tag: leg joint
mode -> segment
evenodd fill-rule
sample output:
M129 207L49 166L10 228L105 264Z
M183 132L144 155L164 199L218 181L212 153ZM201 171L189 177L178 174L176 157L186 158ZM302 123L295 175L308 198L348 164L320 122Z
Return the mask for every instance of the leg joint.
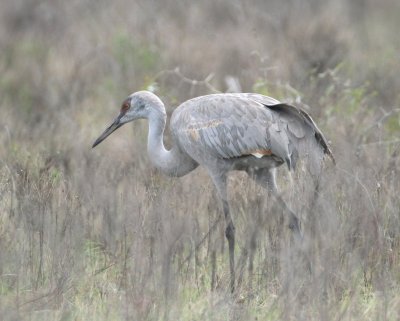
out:
M234 239L235 235L235 227L231 221L227 226L225 232L226 237L228 240L233 239Z
M291 213L290 218L289 224L289 228L293 231L298 232L300 231L299 220L293 213Z

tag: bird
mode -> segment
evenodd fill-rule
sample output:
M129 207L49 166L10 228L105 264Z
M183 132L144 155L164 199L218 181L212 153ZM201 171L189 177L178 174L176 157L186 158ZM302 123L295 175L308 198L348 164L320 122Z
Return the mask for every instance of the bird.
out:
M169 150L165 147L163 139L167 121L166 109L160 98L150 91L138 91L128 96L122 103L119 114L112 123L93 143L92 149L123 125L138 119L147 119L148 123L147 152L152 164L166 175L173 177L182 177L200 166L206 169L214 184L218 195L222 202L222 208L225 219L225 233L229 250L230 288L231 292L235 292L235 228L228 201L227 184L228 173L232 171L244 171L274 197L288 217L289 227L296 236L301 237L298 217L286 204L278 191L276 180L276 169L285 163L289 171L294 171L299 160L307 161L310 174L314 177L320 175L323 161L326 155L336 162L326 139L309 114L303 110L270 97L255 93L220 93L201 96L185 101L173 111L170 121L170 131L173 145Z

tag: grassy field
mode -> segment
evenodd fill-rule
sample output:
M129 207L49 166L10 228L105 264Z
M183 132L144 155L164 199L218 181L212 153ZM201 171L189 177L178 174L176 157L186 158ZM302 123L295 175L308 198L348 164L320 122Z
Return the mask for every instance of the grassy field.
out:
M20 0L2 1L0 15L0 320L58 320L62 321L117 320L400 320L400 106L400 3L396 0L346 0L250 1L209 0L201 1L81 1ZM91 144L118 113L120 104L127 95L141 89L153 90L164 101L170 114L178 104L191 97L214 92L238 91L263 93L300 106L312 115L329 140L337 161L336 168L327 160L317 203L311 208L313 193L311 181L301 167L296 173L288 174L286 168L279 169L278 183L284 197L301 219L305 242L303 246L313 265L312 274L308 272L278 208L264 191L240 173L230 176L230 198L236 227L238 288L235 297L229 294L229 263L220 206L206 172L201 168L180 179L167 178L150 166L146 152L147 124L143 121L122 128L92 151Z

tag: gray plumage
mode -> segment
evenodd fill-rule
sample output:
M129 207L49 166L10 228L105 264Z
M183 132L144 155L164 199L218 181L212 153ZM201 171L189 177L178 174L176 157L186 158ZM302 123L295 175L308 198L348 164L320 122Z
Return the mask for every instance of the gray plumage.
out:
M131 95L123 102L120 113L114 121L94 143L93 148L122 125L136 119L145 118L149 121L148 144L148 154L153 164L167 175L179 177L184 175L201 165L207 169L222 200L226 223L226 234L229 245L231 281L231 288L233 292L235 279L234 254L235 231L228 204L226 175L230 170L242 170L246 172L276 198L278 202L288 215L290 228L299 236L300 231L297 217L287 206L278 193L275 181L275 168L285 163L289 170L294 170L300 158L305 160L312 175L319 176L324 155L328 155L334 160L325 138L312 119L305 111L263 95L251 93L216 94L198 97L185 102L175 109L171 117L170 128L174 146L169 151L164 148L163 135L166 123L166 114L164 105L156 95L146 91L141 91Z
M299 157L309 158L312 163L311 171L320 165L324 153L332 156L325 139L309 115L303 111L287 104L283 104L272 98L256 94L215 94L191 99L179 106L174 112L171 119L171 132L182 150L202 164L207 163L211 158L224 159L233 159L251 155L263 151L271 154L279 163L284 161L290 170L294 169Z

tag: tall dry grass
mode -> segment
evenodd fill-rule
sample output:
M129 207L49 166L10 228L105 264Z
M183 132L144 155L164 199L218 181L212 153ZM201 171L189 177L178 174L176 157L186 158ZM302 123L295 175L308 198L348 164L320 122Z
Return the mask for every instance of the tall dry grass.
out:
M115 1L111 3L92 1L25 1L2 2L0 13L0 257L0 319L5 320L346 320L398 320L400 311L399 164L399 49L398 34L400 7L395 0L375 1L248 1ZM318 198L312 209L313 188L309 178L301 169L291 176L283 168L279 170L279 184L284 197L301 218L305 241L304 250L312 263L312 274L308 272L278 208L258 186L239 173L230 178L231 204L237 230L237 271L239 282L236 297L229 295L229 270L220 205L207 174L201 168L179 180L164 177L150 166L146 153L147 126L144 121L122 128L95 150L90 149L91 144L117 112L120 101L131 92L150 87L166 102L169 114L181 101L198 95L227 90L255 91L298 104L310 112L330 140L337 159L336 169L327 163Z

